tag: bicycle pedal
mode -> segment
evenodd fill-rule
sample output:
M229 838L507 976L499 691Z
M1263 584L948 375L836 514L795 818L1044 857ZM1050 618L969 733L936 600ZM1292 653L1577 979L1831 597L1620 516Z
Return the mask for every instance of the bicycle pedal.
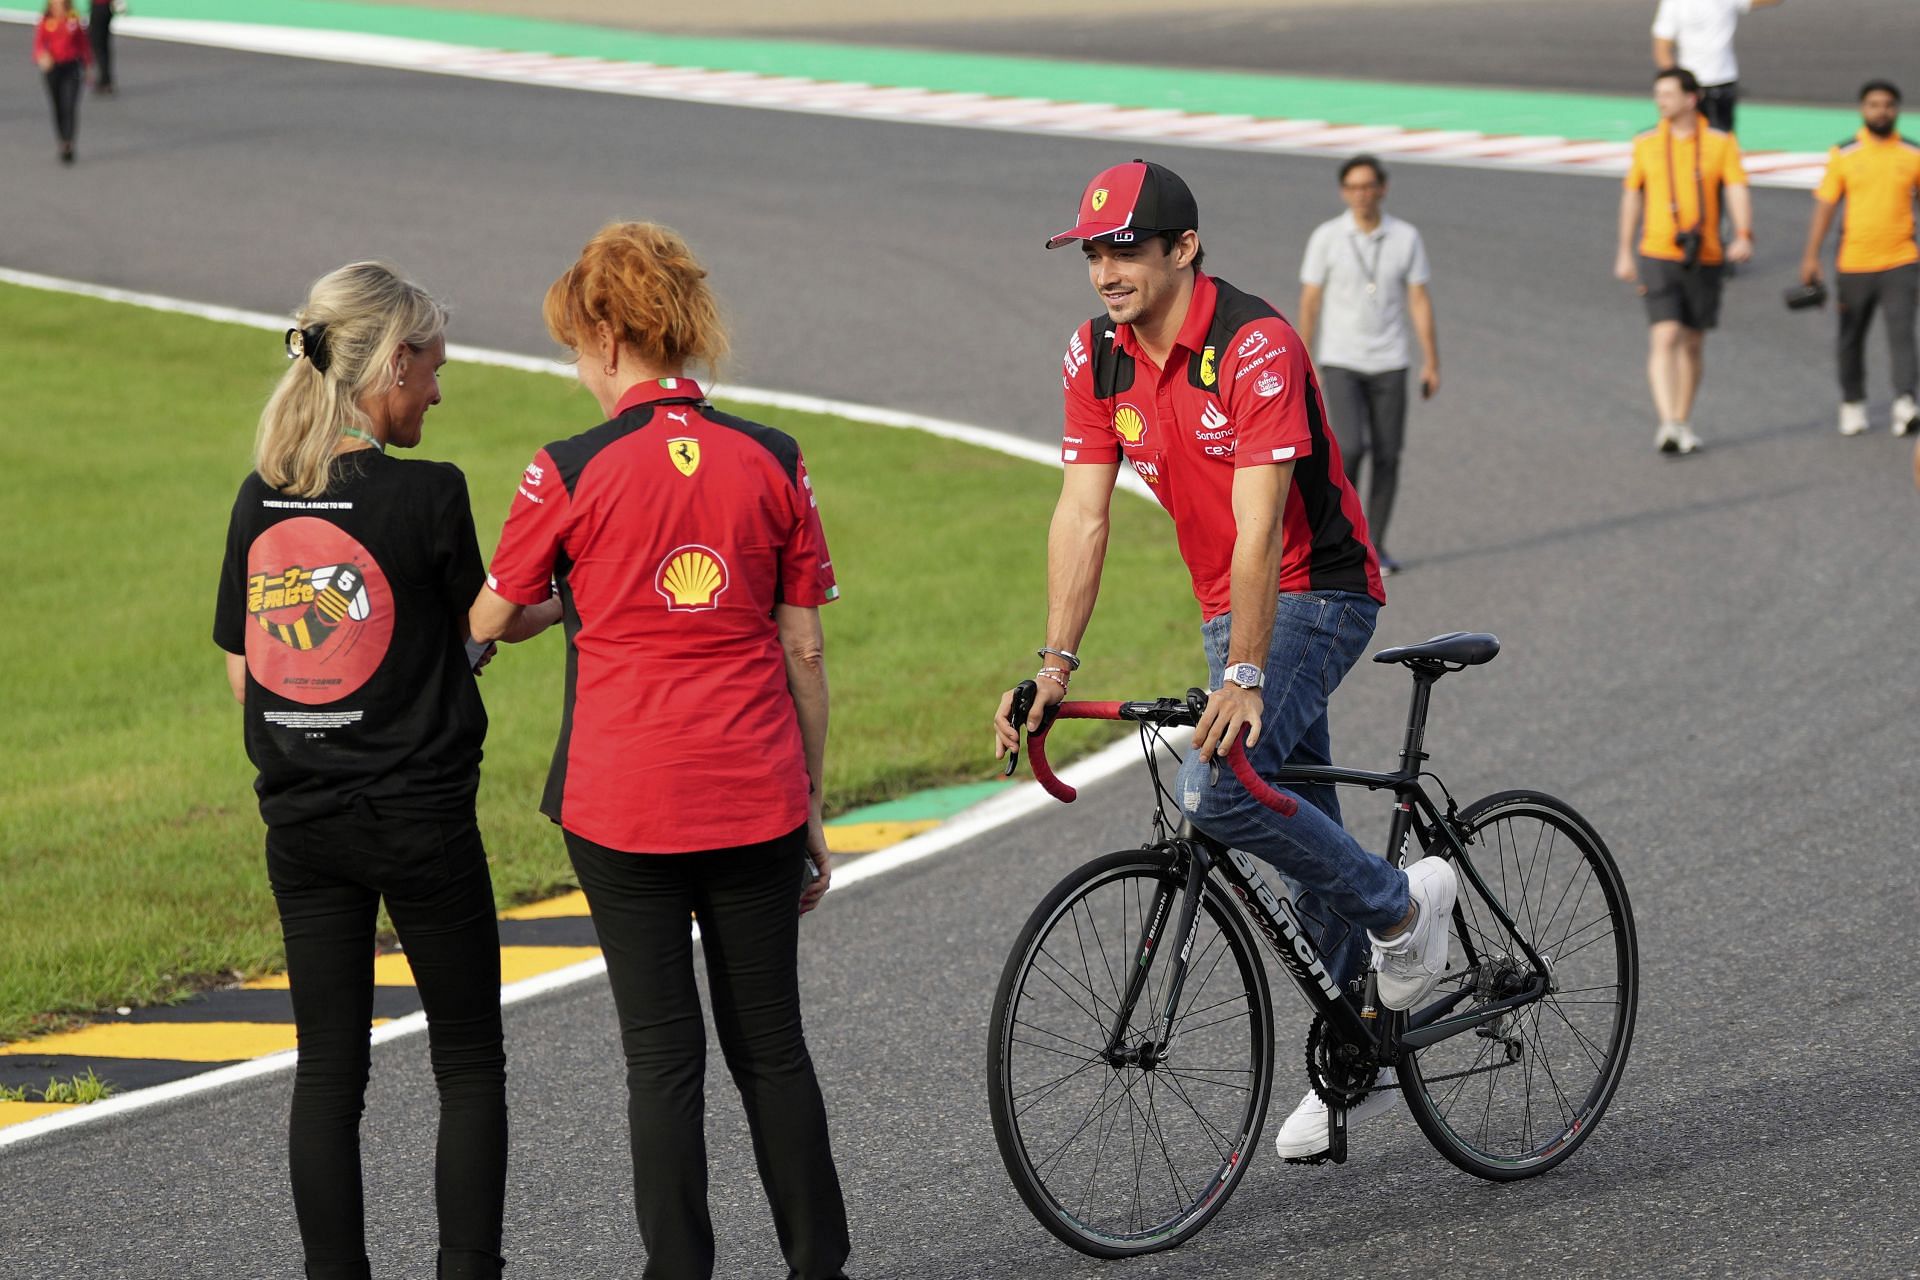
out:
M1331 1153L1327 1150L1310 1155L1298 1157L1282 1157L1284 1163L1291 1165L1316 1166L1331 1163Z

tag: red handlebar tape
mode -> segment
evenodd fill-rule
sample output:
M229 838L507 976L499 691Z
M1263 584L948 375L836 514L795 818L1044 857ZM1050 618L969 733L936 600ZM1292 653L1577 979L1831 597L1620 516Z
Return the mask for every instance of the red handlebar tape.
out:
M1236 740L1228 753L1228 762L1235 776L1253 797L1266 807L1285 817L1293 817L1297 812L1297 802L1259 777L1246 755L1242 740ZM1052 770L1045 753L1046 729L1028 735L1027 745L1031 770L1046 792L1062 802L1071 803L1077 798L1077 789L1061 781ZM1121 702L1064 702L1058 705L1054 719L1120 719Z

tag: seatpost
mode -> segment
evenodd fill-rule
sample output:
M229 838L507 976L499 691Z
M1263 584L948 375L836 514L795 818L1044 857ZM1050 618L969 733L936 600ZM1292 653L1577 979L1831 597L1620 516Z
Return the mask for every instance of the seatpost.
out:
M1409 775L1417 774L1420 766L1428 757L1423 749L1431 692L1442 671L1415 666L1413 670L1414 691L1412 695L1405 742L1400 757L1402 773Z

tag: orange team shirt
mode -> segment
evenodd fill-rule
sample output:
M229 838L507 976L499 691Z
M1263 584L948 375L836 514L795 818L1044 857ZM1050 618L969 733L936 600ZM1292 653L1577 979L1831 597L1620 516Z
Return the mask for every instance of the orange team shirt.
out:
M1855 138L1832 149L1824 178L1814 197L1831 205L1846 200L1845 219L1836 266L1841 273L1869 273L1890 270L1920 261L1920 245L1916 245L1914 202L1920 191L1920 146L1896 134L1882 140L1863 127Z
M1627 189L1645 191L1641 255L1651 258L1682 262L1684 255L1675 243L1676 231L1699 229L1704 233L1699 262L1708 266L1724 263L1724 249L1720 232L1722 194L1724 186L1748 184L1735 136L1707 127L1703 116L1690 137L1674 138L1668 121L1634 139L1632 166L1624 181ZM1676 227L1672 209L1677 197L1680 224ZM1694 182L1696 153L1699 157L1700 182ZM1672 181L1670 186L1667 156L1671 143Z

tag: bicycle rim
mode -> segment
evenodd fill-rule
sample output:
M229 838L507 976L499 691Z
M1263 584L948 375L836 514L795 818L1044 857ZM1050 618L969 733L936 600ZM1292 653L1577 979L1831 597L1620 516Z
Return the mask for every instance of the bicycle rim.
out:
M1495 1020L1403 1056L1400 1071L1411 1113L1434 1145L1455 1164L1486 1179L1507 1180L1540 1174L1568 1157L1591 1133L1615 1092L1628 1055L1638 995L1637 946L1626 891L1604 842L1571 808L1545 795L1511 791L1479 801L1463 812L1467 851L1485 891L1463 872L1450 932L1448 975L1432 999L1454 1002L1449 1016L1465 1014L1523 990L1534 977L1532 965L1491 907L1496 900L1550 969L1547 994Z
M989 1098L997 1142L1011 1178L1036 1219L1072 1247L1098 1257L1121 1257L1173 1247L1195 1234L1224 1204L1244 1172L1264 1119L1272 1072L1272 1016L1264 969L1243 916L1217 884L1206 885L1179 1012L1165 1060L1150 1067L1112 1060L1105 1050L1160 886L1171 885L1177 907L1179 888L1170 859L1136 851L1099 858L1068 878L1038 907L1015 945L996 996L990 1040ZM1181 940L1166 935L1146 953L1147 978L1122 1043L1134 1047L1147 1039L1161 1009Z

